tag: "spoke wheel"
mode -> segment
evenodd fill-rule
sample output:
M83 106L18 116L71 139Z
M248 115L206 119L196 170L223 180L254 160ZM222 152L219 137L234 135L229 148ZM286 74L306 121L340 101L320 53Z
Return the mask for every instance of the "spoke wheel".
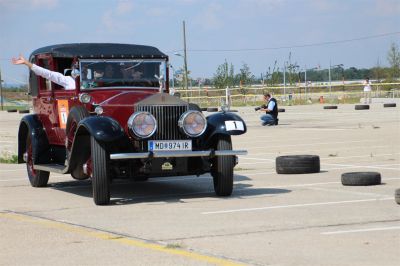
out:
M40 170L35 170L34 167L33 156L32 139L30 134L28 133L26 144L26 153L24 157L25 157L27 169L28 176L30 183L32 187L46 187L49 179L49 172Z
M218 196L231 196L233 189L233 179L234 157L232 156L218 156L212 160L211 173L213 177L214 188L215 192ZM216 142L215 146L215 150L232 150L231 136L227 135L220 135L218 140Z
M109 158L108 160L109 155L105 148L92 136L91 139L92 166L92 181L93 199L96 205L105 205L109 204L110 200L110 182L109 167L108 162L109 164Z

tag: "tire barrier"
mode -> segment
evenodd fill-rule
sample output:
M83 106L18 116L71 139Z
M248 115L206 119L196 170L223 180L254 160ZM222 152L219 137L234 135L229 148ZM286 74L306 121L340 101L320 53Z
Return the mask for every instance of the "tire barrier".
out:
M283 108L278 108L278 112L285 112L285 109Z
M207 110L207 112L217 112L218 110L218 108L216 107L208 107Z
M399 188L395 190L395 199L396 203L400 205L400 188Z
M370 108L370 106L368 105L355 105L355 110L369 110Z
M276 172L279 174L297 174L316 173L320 172L320 160L319 156L315 155L290 155L288 156L280 156L276 158Z
M350 172L348 173L343 173L341 177L341 181L343 185L348 186L362 186L377 185L381 184L381 174L377 172Z
M384 105L384 108L389 107L396 107L396 103L384 103L383 107Z
M338 109L338 106L324 106L323 109Z

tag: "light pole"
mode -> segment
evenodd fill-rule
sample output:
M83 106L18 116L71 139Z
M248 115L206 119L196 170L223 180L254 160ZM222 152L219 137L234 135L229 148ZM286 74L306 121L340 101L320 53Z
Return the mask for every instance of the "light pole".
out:
M284 99L286 102L286 62L284 62L284 70L283 74L284 82Z
M172 95L174 95L175 91L174 83L175 75L175 69L172 64L169 64L169 65L172 70L172 94L170 90L170 93Z
M330 60L329 67L329 73L328 71L329 75L329 89L330 99L331 97L331 68L334 67L334 68L339 67L343 67L343 64L331 65L331 61Z
M3 81L1 77L1 68L0 71L0 89L1 105L1 110L4 110L4 105L3 94L2 83Z

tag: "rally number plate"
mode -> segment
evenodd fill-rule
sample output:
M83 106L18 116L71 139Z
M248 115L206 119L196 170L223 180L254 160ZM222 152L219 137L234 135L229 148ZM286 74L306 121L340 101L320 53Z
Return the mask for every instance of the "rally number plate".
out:
M175 151L188 150L192 150L192 141L190 140L149 140L148 143L148 150L151 151Z

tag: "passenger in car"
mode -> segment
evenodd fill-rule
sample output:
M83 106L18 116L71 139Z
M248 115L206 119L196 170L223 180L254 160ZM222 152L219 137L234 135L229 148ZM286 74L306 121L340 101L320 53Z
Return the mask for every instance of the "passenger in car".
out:
M27 60L21 55L20 54L18 58L12 58L12 63L16 65L25 65L37 75L49 80L61 86L67 90L74 90L76 85L75 84L75 80L70 76L66 76L60 73L55 71L51 71L36 65L32 63Z

